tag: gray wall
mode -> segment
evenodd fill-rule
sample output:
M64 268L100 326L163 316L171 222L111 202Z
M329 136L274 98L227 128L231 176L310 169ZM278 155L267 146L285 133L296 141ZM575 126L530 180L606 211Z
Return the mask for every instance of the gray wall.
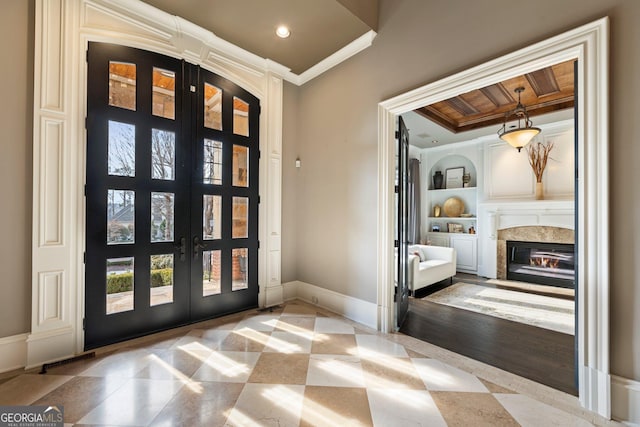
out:
M284 170L284 182L297 181L297 203L284 207L295 211L284 216L296 216L296 228L284 226L283 235L296 232L295 243L285 237L285 245L295 244L295 250L284 247L284 265L295 261L298 280L376 303L377 104L381 101L607 15L611 17L611 221L612 226L611 293L611 371L615 374L640 381L640 263L635 262L640 241L640 191L634 191L634 184L640 181L640 168L634 166L640 158L640 145L637 141L637 118L640 113L640 29L640 2L635 0L486 0L477 2L465 0L380 0L379 32L373 46L298 89L296 150L304 164L299 171Z
M34 1L3 0L0 16L0 80L2 84L2 101L0 105L0 192L2 199L0 206L0 235L2 239L0 246L0 338L30 331L31 301L31 228L32 194L33 60L34 21Z

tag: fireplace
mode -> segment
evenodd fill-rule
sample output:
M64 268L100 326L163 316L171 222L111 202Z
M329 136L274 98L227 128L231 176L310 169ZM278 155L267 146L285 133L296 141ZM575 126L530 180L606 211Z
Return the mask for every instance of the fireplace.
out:
M507 241L507 279L574 289L575 280L574 249L574 244L539 242Z

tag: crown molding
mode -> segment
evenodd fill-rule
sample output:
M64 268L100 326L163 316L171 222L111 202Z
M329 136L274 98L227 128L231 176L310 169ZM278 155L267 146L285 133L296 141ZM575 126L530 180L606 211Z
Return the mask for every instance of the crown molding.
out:
M112 12L120 13L124 16L133 18L140 23L146 23L151 28L161 28L172 39L176 45L180 44L184 51L190 52L188 40L198 40L197 46L205 45L211 49L248 66L269 71L287 81L300 87L311 80L370 46L377 34L374 30L370 30L350 43L300 74L295 74L287 67L268 58L263 58L225 40L208 30L178 16L170 14L146 3L138 0L92 0L91 3L106 7ZM199 56L201 52L191 51L191 55Z

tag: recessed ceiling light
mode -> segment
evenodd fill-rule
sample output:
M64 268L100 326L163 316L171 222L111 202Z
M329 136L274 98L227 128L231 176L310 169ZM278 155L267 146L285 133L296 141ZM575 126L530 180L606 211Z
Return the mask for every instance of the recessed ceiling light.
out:
M290 31L287 26L281 25L276 30L276 35L281 38L286 38L290 36Z
M431 142L432 144L436 144L440 141L436 140L432 140Z

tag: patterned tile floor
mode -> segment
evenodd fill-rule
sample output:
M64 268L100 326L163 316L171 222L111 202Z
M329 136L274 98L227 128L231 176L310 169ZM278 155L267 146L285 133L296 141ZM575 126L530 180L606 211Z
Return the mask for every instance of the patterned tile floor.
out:
M573 426L616 425L580 410L574 398L491 368L401 334L386 335L302 302L294 301L271 312L252 311L210 321L101 349L96 358L51 368L46 375L27 373L0 382L0 405L64 405L65 425L88 426L370 426ZM530 390L535 399L515 389Z

